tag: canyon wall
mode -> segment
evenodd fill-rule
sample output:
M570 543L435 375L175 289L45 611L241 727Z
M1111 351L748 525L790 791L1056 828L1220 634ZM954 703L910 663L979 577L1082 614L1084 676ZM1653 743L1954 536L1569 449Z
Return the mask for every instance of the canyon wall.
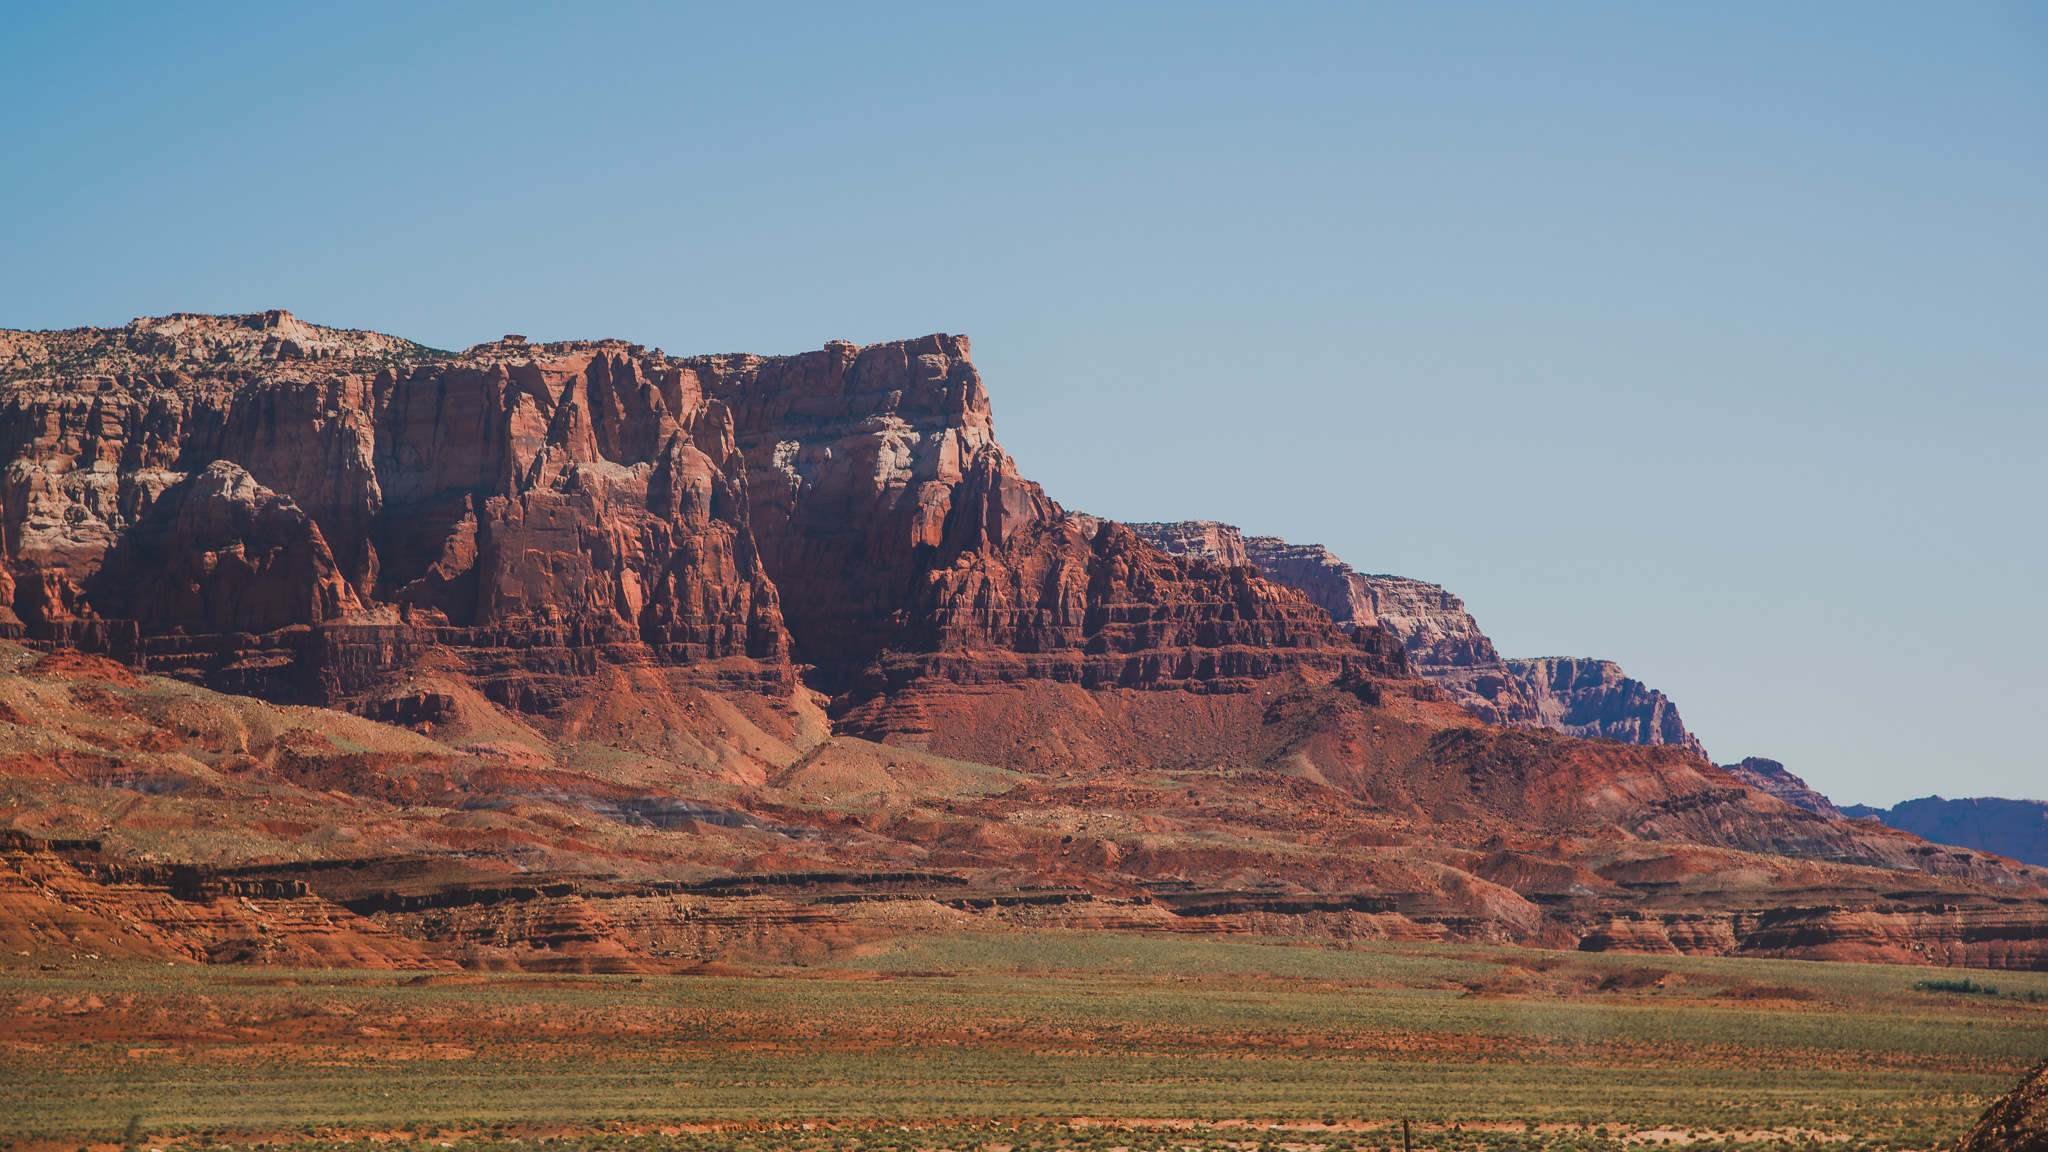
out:
M1582 737L1618 739L1632 744L1677 744L1705 757L1701 742L1686 729L1669 697L1627 676L1613 662L1577 659L1503 660L1460 599L1438 585L1396 576L1360 574L1321 545L1293 545L1275 537L1243 536L1236 527L1209 521L1132 524L1132 528L1157 546L1176 555L1206 556L1220 563L1250 563L1271 580L1299 589L1342 626L1375 626L1402 642L1411 671L1439 686L1452 701L1488 723L1519 727L1544 727Z
M518 707L549 709L574 692L576 678L600 661L702 666L773 691L792 682L777 595L753 547L745 471L727 407L662 358L617 341L529 348L516 337L453 357L381 335L319 328L275 312L240 317L170 316L110 330L7 334L0 364L0 521L13 579L12 622L30 639L100 648L219 687L278 699L335 700L363 690L426 648L461 652L492 699Z
M810 666L809 682L837 697L842 712L876 697L911 689L1046 680L1083 684L1241 691L1253 680L1304 666L1339 674L1355 665L1387 670L1370 637L1353 639L1291 589L1210 557L1165 555L1121 525L1067 513L1019 470L994 437L991 404L962 337L944 335L859 349L844 343L792 358L720 357L683 361L683 368L732 410L754 502L753 528L767 571L776 583L798 660Z
M1325 611L1340 628L1378 627L1401 642L1410 671L1436 684L1454 702L1489 723L1527 726L1539 723L1535 705L1524 685L1506 668L1492 645L1458 599L1437 586L1398 577L1362 575L1320 545L1291 545L1276 537L1246 537L1232 525L1201 521L1130 524L1146 541L1173 555L1206 558L1222 565L1251 564L1272 581L1297 589Z
M36 642L85 646L216 687L270 698L339 703L374 693L426 657L509 708L559 715L600 666L663 666L708 682L787 695L801 677L848 707L909 685L1040 680L1232 691L1286 669L1401 671L1373 636L1352 637L1296 592L1237 567L1164 556L1124 528L1069 515L1024 477L994 438L990 405L964 338L940 335L861 348L838 342L806 355L674 357L615 340L531 344L516 335L450 355L379 334L321 328L278 312L232 317L178 315L107 329L0 335L0 541L7 549L5 626Z
M1543 720L1528 685L1505 663L1460 599L1437 585L1393 576L1353 576L1353 580L1370 603L1374 618L1387 632L1400 638L1410 654L1410 664L1416 673L1442 686L1458 703L1489 723L1521 727L1541 726Z
M1686 747L1705 760L1706 752L1696 737L1686 730L1675 706L1664 694L1624 674L1619 666L1610 661L1570 658L1507 660L1507 668L1528 688L1543 726L1580 737L1614 739L1637 744L1668 744Z

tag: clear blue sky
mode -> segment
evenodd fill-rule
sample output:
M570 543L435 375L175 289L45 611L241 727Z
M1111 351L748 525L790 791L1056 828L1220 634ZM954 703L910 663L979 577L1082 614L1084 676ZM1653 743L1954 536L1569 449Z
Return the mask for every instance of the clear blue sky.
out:
M1508 655L1601 655L1669 692L1718 760L1772 755L1842 802L1983 794L2048 798L2048 175L2048 6L2037 4L766 5L57 5L4 0L0 18L0 327L118 325L137 315L285 307L318 324L369 327L455 348L515 331L537 338L618 336L679 352L782 352L948 331L972 335L1007 447L1065 505L1124 519L1212 518L1332 548L1361 568L1440 581L1462 596Z

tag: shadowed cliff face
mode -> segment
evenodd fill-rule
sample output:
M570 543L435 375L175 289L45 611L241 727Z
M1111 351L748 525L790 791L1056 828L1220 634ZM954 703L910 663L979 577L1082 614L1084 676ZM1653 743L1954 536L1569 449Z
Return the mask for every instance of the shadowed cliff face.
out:
M781 591L798 659L817 667L820 682L835 691L882 649L904 643L915 622L905 610L920 576L945 540L958 489L977 465L993 475L997 494L992 533L997 542L1021 525L1060 514L1035 486L1023 481L995 443L988 399L962 337L935 336L863 349L832 342L822 351L787 357L706 357L683 362L682 370L731 409L753 499L753 527L765 567Z

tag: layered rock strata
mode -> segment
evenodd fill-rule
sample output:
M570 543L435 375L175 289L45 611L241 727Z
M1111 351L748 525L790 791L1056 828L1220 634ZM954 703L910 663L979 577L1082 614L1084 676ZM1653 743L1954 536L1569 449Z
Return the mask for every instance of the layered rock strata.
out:
M695 688L664 700L655 667L602 665L550 737L522 727L451 677L421 674L408 693L380 698L402 722L435 699L482 716L468 733L437 723L434 736L335 710L273 707L65 650L43 654L0 642L0 832L0 953L54 961L90 954L244 963L462 966L553 971L678 971L711 959L817 960L898 931L1030 928L1488 940L1564 948L1846 957L2011 968L2048 967L2048 872L1867 823L1829 820L1745 786L1679 747L1633 745L1484 725L1416 680L1365 672L1362 647L1345 674L1305 665L1229 692L1084 685L1049 677L935 687L929 674L848 711L877 741L779 720L760 695Z
M1507 668L1530 689L1541 725L1579 737L1614 739L1637 744L1667 744L1685 747L1706 760L1706 752L1698 739L1686 730L1675 706L1666 695L1624 674L1618 665L1610 661L1572 658L1507 660Z
M1627 731L1596 709L1602 733L1665 738L1657 747L1490 726L1406 670L1418 653L1471 701L1480 677L1505 666L1453 596L1418 582L1359 576L1321 550L1250 541L1211 524L1167 542L1063 509L1027 479L994 439L987 396L962 339L948 336L799 355L675 358L617 341L534 344L512 336L455 355L283 315L170 317L121 329L6 335L0 348L0 534L11 619L39 652L0 645L0 822L39 839L100 841L102 849L26 851L17 868L30 912L19 926L38 950L72 946L34 933L75 884L137 884L125 901L196 917L183 956L294 963L325 948L360 957L389 948L391 962L669 971L719 954L818 957L868 938L861 906L902 902L933 926L976 923L1483 939L1551 946L1632 947L1619 925L1713 905L1729 915L1690 946L1811 954L1877 927L1901 941L1949 940L1941 907L1976 915L1945 954L1960 963L2030 966L2048 954L2048 922L2031 892L2048 874L1875 826L1830 820L1744 786L1655 725ZM244 946L245 929L223 900L294 900L249 938L306 936L306 951ZM432 949L399 948L375 932L313 941L319 923L362 917ZM1800 907L1842 914L1784 937L1768 933ZM269 708L247 697L344 702L354 713Z
M1363 939L1487 940L1566 949L1829 958L2016 969L2048 969L2048 872L1864 823L1827 820L1735 783L1678 747L1642 747L1479 725L1449 704L1291 673L1231 694L1084 688L1048 681L939 699L980 709L929 734L934 754L842 736L781 752L767 778L692 794L690 775L608 745L570 768L576 745L449 744L339 711L264 706L67 652L43 656L0 647L0 955L50 963L93 956L231 963L623 972L683 971L707 961L815 962L901 931L1063 928ZM1049 751L1055 766L1100 751L1095 770L1003 770L986 761Z
M617 341L529 347L515 337L454 357L377 334L317 328L276 312L238 317L174 316L107 330L7 335L0 409L0 518L15 588L10 608L28 638L108 649L222 687L278 699L336 699L364 689L426 648L462 651L492 699L544 709L573 693L575 676L601 661L708 666L770 688L791 678L776 592L753 549L745 475L728 408L659 355Z
M1243 536L1236 527L1212 521L1132 524L1148 541L1175 555L1208 556L1221 562L1240 556L1276 582L1299 589L1343 627L1376 626L1402 642L1411 671L1439 686L1452 700L1486 722L1516 727L1545 727L1579 736L1616 739L1639 744L1677 744L1705 757L1703 746L1684 726L1670 698L1625 675L1612 662L1574 659L1503 660L1462 601L1439 585L1396 576L1360 574L1321 545L1294 545L1275 537Z
M1132 523L1127 526L1167 555L1192 559L1207 559L1226 566L1240 566L1252 563L1239 530L1235 526L1209 521L1184 521L1168 523ZM1331 613L1333 619L1341 622L1350 619L1314 592L1310 592L1310 598Z
M1764 758L1749 757L1736 764L1721 765L1722 770L1746 784L1786 802L1831 819L1842 819L1846 815L1824 795L1813 789L1800 777L1786 769L1782 763Z
M1539 727L1545 723L1527 683L1509 667L1459 599L1440 586L1395 576L1363 576L1354 578L1370 598L1374 621L1405 644L1414 672L1444 687L1460 704L1487 722L1517 727Z
M1398 577L1361 575L1321 545L1292 545L1276 537L1246 537L1235 526L1205 521L1131 524L1131 529L1162 550L1177 556L1205 557L1221 564L1253 564L1266 578L1298 590L1331 615L1341 629L1378 628L1401 641L1410 670L1440 687L1453 701L1489 723L1530 726L1539 719L1525 686L1507 670L1491 643L1457 598L1438 586Z
M1074 683L1242 691L1250 681L1292 668L1317 667L1337 676L1359 662L1384 673L1388 658L1370 636L1356 642L1293 590L1211 556L1165 555L1125 526L1068 513L1025 477L994 438L992 408L963 336L935 336L859 349L845 343L790 358L712 357L683 362L683 368L732 410L754 504L752 526L765 567L775 581L798 659L812 667L811 682L841 699L841 710L912 685L974 685L1048 679Z
M8 552L7 625L44 644L77 644L220 688L274 699L337 703L373 695L425 659L518 711L558 717L604 665L682 668L705 682L787 694L801 670L846 707L917 682L958 685L1038 679L1231 691L1288 668L1399 675L1399 658L1371 635L1355 640L1297 593L1241 566L1163 556L1122 527L1064 513L996 443L988 398L962 337L938 336L861 348L839 342L807 355L674 358L617 340L531 344L516 335L451 355L372 333L319 328L275 312L235 317L177 315L106 330L3 334L0 352L0 539ZM436 723L431 693L402 707L415 722Z

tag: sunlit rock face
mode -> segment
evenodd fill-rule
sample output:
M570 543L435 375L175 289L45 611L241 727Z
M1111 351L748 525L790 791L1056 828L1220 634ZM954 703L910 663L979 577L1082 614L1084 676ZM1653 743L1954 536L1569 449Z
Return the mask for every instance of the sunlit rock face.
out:
M24 941L61 919L138 957L665 972L729 946L790 960L858 946L877 928L833 913L911 884L1008 927L1037 927L1041 897L1086 907L1063 924L1869 959L2039 969L2048 953L2047 872L1860 821L1833 820L1703 760L1667 700L1601 661L1504 662L1459 600L1435 584L1358 573L1327 552L1204 523L1130 526L1063 510L1003 450L965 339L949 335L783 356L675 357L617 340L535 344L513 335L454 354L272 313L144 319L124 328L0 336L0 741L0 869L21 881L0 904L0 936ZM209 903L205 918L160 915L187 898ZM322 866L374 857L383 874ZM853 904L811 905L820 882Z
M1250 681L1307 665L1338 674L1355 662L1384 667L1372 636L1357 642L1294 590L1212 557L1166 555L1125 526L1066 512L1023 474L995 438L991 404L963 337L940 335L861 348L839 343L793 358L713 357L682 362L706 392L728 404L747 466L754 535L809 681L851 705L902 689L1048 679L1091 686L1156 686L1241 692Z
M1668 744L1686 747L1704 759L1707 754L1697 738L1687 731L1674 703L1664 694L1626 675L1611 661L1569 658L1506 661L1508 669L1528 687L1543 726L1578 736L1613 739L1640 744Z
M141 319L124 328L0 334L0 529L8 554L3 625L34 639L107 651L220 688L277 698L345 702L429 654L450 655L491 700L525 711L558 712L600 663L692 669L699 680L786 693L799 679L853 702L915 682L987 683L1021 678L1234 691L1281 670L1389 668L1372 635L1357 641L1298 593L1238 566L1164 556L1123 527L1064 513L996 442L989 400L963 337L940 335L861 348L839 342L805 355L675 357L617 340L533 344L516 335L450 355L376 333L321 328L275 313Z
M237 317L181 316L136 321L125 328L0 336L6 378L0 400L0 526L11 561L11 621L29 637L126 650L160 669L275 698L337 698L360 688L425 645L469 652L494 698L544 706L567 691L562 678L597 660L700 666L738 660L720 673L769 685L790 680L780 607L749 533L745 470L726 407L659 353L613 341L530 346L516 337L450 356L380 334L320 328L276 312Z
M1650 745L1676 744L1705 757L1701 742L1686 729L1669 697L1628 676L1610 661L1564 658L1504 660L1463 603L1442 586L1397 576L1361 574L1321 545L1294 545L1275 537L1245 536L1235 526L1205 521L1132 525L1147 540L1170 554L1254 565L1270 580L1298 589L1343 627L1377 627L1402 643L1410 670L1437 685L1454 702L1486 722L1514 727L1542 727L1574 735Z
M1780 762L1758 757L1749 757L1735 764L1721 765L1721 769L1752 787L1792 804L1831 819L1841 819L1845 815L1826 796L1813 789L1800 777L1792 773Z

